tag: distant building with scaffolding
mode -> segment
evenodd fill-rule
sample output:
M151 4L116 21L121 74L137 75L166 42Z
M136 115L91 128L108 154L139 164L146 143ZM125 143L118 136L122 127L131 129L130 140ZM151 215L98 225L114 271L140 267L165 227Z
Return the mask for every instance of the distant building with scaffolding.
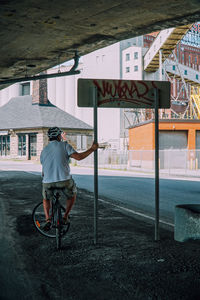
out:
M126 79L141 80L169 80L171 83L171 109L160 109L160 119L191 119L200 120L200 30L200 22L192 25L187 25L176 28L172 28L153 33L140 37L142 46L132 45L123 51L122 58L123 64L123 72L122 77ZM127 128L154 118L153 110L149 109L142 110L124 109L123 128L124 144L128 144Z

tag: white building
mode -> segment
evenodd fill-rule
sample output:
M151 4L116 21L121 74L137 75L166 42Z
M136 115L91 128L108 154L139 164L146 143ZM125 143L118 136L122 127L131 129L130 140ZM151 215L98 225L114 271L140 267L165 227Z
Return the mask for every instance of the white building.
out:
M123 49L122 56L122 74L123 79L134 80L142 80L143 74L143 68L142 57L143 59L142 52L143 47L132 46L128 48L124 50Z
M82 57L78 69L82 71L80 74L71 76L59 77L48 79L48 98L53 104L77 118L93 126L93 113L92 108L81 108L77 106L77 78L84 78L115 79L125 78L123 79L133 79L137 80L142 79L142 47L136 46L136 43L142 45L139 38L135 38L120 42L93 52ZM98 108L98 134L99 142L114 140L119 141L124 138L124 126L126 126L124 121L124 114L122 109ZM0 107L6 103L13 97L23 95L32 94L32 84L26 82L15 84L1 91L0 92ZM69 70L72 67L67 64L48 70L48 73L55 73ZM120 144L120 148L124 147L122 141Z

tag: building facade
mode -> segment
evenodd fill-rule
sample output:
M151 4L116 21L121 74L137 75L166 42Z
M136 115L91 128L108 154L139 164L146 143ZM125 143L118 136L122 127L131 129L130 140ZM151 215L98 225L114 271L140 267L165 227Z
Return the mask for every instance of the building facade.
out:
M174 167L179 168L184 168L183 162L187 161L187 169L189 165L192 169L200 168L200 121L196 120L160 120L159 125L159 136L160 168L166 168L166 164L169 164L169 160ZM129 150L133 150L132 151L130 159L132 165L136 163L141 155L143 155L144 166L147 168L153 168L154 161L155 139L155 124L153 120L149 120L141 124L136 125L133 127L129 128Z
M82 72L78 75L53 78L47 80L48 92L48 98L52 104L81 120L87 123L91 126L93 126L93 110L90 108L79 108L77 104L77 82L78 78L120 79L122 75L121 68L122 70L122 51L129 46L136 44L136 39L134 38L121 43L117 43L89 54L82 57L78 69ZM100 142L107 142L112 145L114 140L120 145L121 127L122 123L121 121L122 115L120 109L100 108L98 111L98 136ZM23 82L13 85L1 91L0 92L0 106L5 104L13 97L24 95L32 95L32 84ZM58 66L47 71L49 73L55 73L69 70L72 65L67 64L65 65ZM112 143L109 143L111 139Z
M67 140L76 150L81 151L85 150L92 144L93 138L93 128L89 125L67 113L55 106L48 100L47 93L47 83L45 79L34 81L32 89L32 96L27 95L11 98L10 101L0 108L0 157L5 158L25 159L26 160L34 159L38 160L42 150L48 143L48 138L47 133L49 127L57 126L67 133Z

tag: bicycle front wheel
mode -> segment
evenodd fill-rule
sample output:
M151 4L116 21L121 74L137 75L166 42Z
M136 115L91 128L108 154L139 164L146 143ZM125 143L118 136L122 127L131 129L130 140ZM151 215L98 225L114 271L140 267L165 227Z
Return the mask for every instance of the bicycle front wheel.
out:
M43 202L40 202L40 203L36 205L34 209L33 208L32 218L34 225L39 232L43 235L50 238L55 238L56 236L56 226L53 226L53 223L52 225L48 231L46 231L44 230L44 226L46 223L46 221L43 206ZM51 211L50 210L50 215L52 215Z

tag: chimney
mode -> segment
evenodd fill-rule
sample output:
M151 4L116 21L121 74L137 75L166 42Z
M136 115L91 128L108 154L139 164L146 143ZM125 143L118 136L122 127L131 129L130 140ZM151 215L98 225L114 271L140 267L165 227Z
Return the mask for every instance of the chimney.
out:
M32 104L45 105L51 105L51 104L48 99L47 94L47 79L45 78L46 79L41 79L33 81L32 90ZM46 74L46 72L44 72L39 74L43 75L41 74Z

